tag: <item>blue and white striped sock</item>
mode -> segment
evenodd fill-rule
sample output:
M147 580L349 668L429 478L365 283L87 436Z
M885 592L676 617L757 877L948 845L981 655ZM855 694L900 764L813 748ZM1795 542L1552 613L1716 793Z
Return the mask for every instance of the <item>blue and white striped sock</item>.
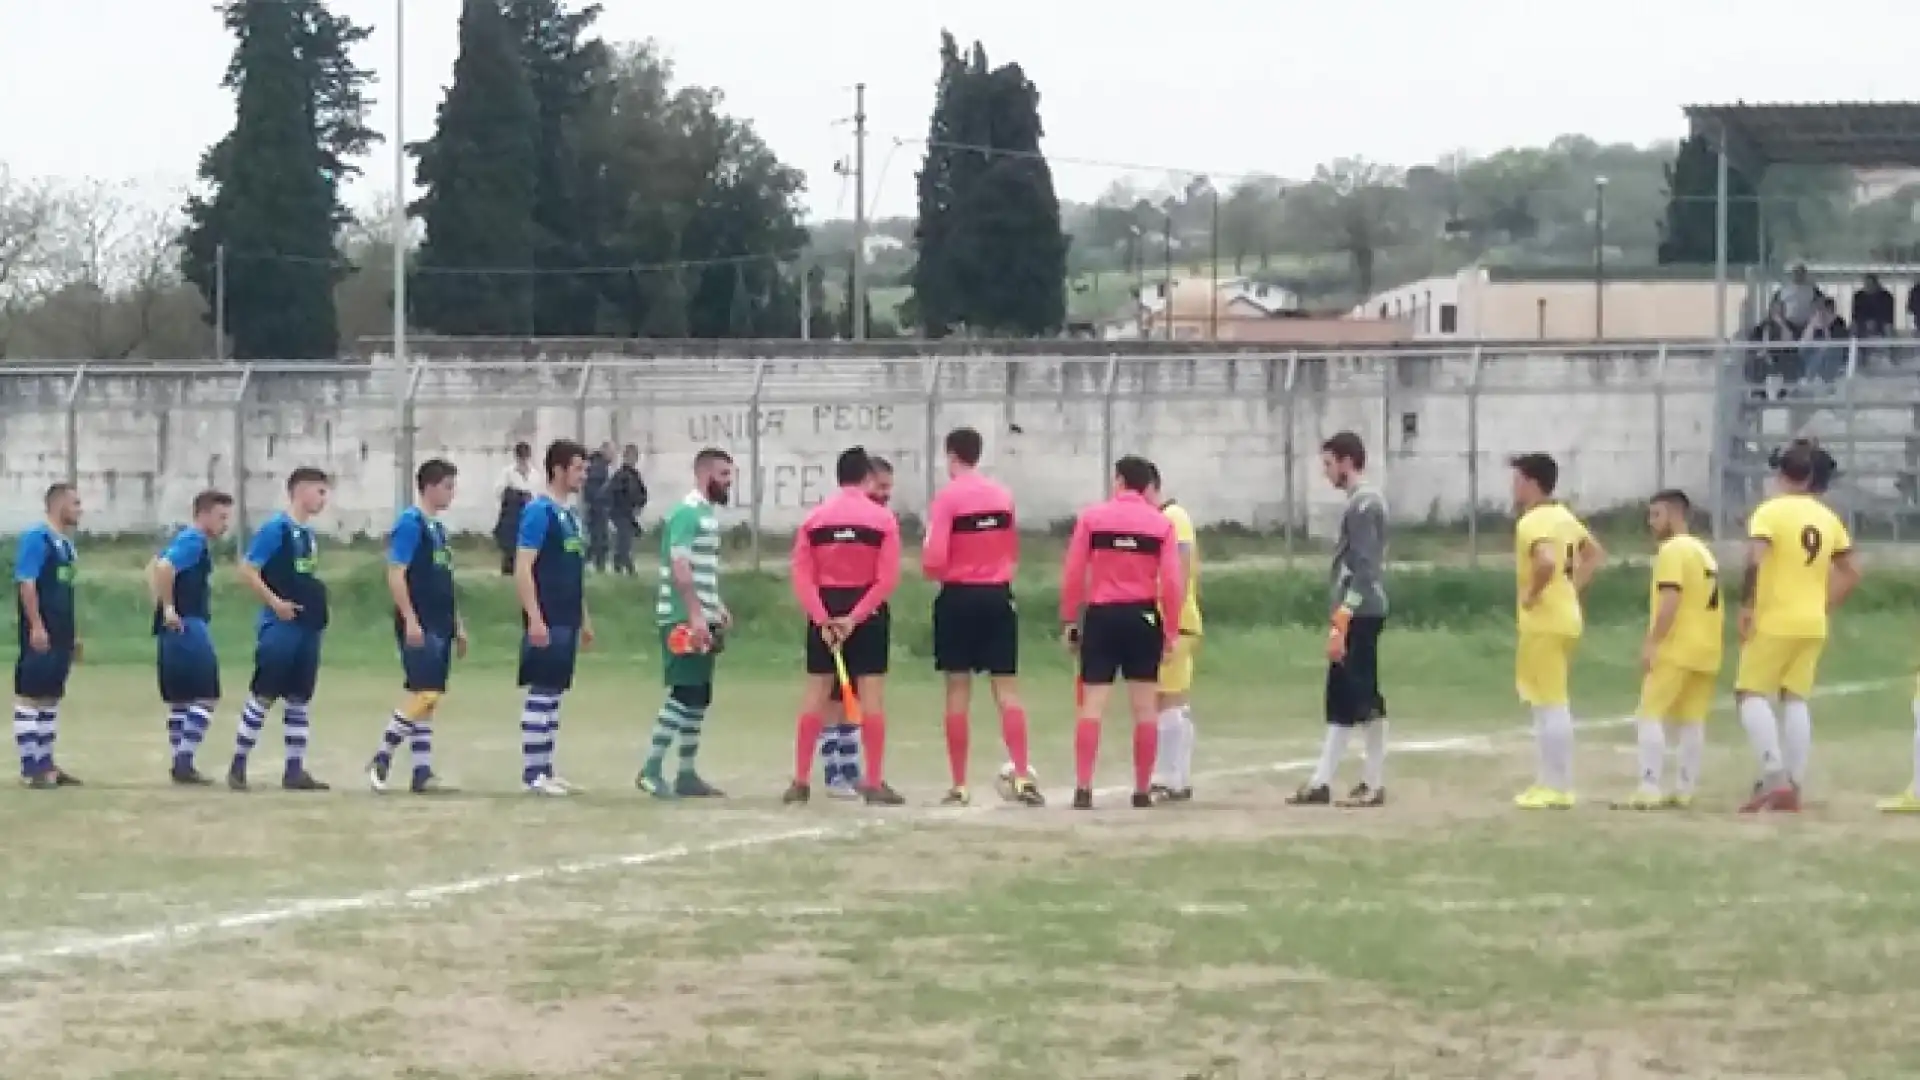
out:
M54 747L57 740L59 719L59 703L40 707L37 712L39 739L38 767L42 772L51 769L54 765Z
M187 706L178 704L170 704L166 725L168 734L171 756L178 757L186 720Z
M415 780L423 780L432 774L432 743L433 733L429 722L424 718L411 724L409 747L413 766L413 776Z
M184 715L180 741L176 751L176 761L187 765L191 764L212 722L214 703L196 702L186 707Z
M840 744L840 758L841 774L845 783L857 788L861 781L859 729L852 724L842 724L838 729Z
M415 724L397 710L391 716L382 734L382 744L374 756L377 763L390 764L393 758L415 729Z
M235 765L244 765L255 748L265 724L272 703L261 701L258 697L249 696L240 713L236 738Z
M309 701L290 699L285 700L283 708L283 722L285 753L285 770L288 775L293 775L304 771L304 760L308 753L310 728Z
M523 760L523 783L530 785L550 771L554 745L553 736L560 695L530 688L525 699L521 721Z
M13 716L13 727L22 778L31 778L37 774L37 764L39 757L39 715L37 706L29 704L15 704Z

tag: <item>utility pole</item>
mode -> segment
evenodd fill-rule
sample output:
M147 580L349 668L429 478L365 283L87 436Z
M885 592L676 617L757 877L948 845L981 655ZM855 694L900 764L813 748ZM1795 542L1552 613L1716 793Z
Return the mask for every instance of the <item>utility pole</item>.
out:
M394 505L397 510L410 504L413 463L412 411L408 400L411 392L407 332L407 256L408 252L407 165L405 130L405 0L394 0L394 48L392 162L395 200L390 225L392 232L392 361L395 397L396 452L394 482Z
M854 182L855 186L854 257L850 303L852 339L860 342L867 338L865 245L867 230L865 187L866 173L866 121L865 99L866 83L858 83L855 87L855 113L853 118L855 134Z
M1595 260L1594 281L1594 336L1596 341L1605 340L1604 324L1605 302L1605 194L1608 183L1606 175L1595 178L1594 233L1594 256Z

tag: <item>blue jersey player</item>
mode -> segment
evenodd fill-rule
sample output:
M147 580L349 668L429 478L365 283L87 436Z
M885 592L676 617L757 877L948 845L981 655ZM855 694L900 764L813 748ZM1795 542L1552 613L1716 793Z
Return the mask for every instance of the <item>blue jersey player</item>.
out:
M393 713L384 732L382 744L368 766L368 783L375 792L386 791L393 757L404 743L409 747L413 768L410 790L418 795L445 791L432 768L432 728L437 707L447 689L452 659L466 655L467 636L456 606L452 555L440 517L454 499L458 469L448 461L432 458L416 470L417 503L401 513L389 535L387 580L394 607L394 625L407 697Z
M523 786L532 795L572 795L572 786L556 775L553 762L560 721L560 699L572 684L577 651L591 645L594 633L584 597L584 543L578 517L567 504L583 487L586 468L586 449L576 441L558 440L547 448L544 459L546 488L528 503L519 517L514 576L525 628L519 667L519 684L527 690L522 712Z
M76 553L71 537L81 518L81 501L72 484L51 485L44 498L45 519L24 532L19 539L14 570L19 648L15 668L15 702L13 724L23 783L37 790L79 785L80 781L54 763L60 704L65 695L69 673L82 651L76 623L74 592Z
M326 585L317 576L317 536L310 521L326 507L330 481L324 470L303 466L292 471L287 481L288 507L265 523L253 539L240 566L240 578L261 600L250 694L239 720L235 754L226 780L233 791L248 791L247 763L274 702L283 703L285 758L282 787L292 791L328 791L305 767L309 741L309 708L317 684L323 635L329 621Z
M149 568L149 587L155 603L152 630L157 642L157 669L160 698L166 705L172 781L178 785L201 786L210 783L195 767L195 758L221 697L219 665L210 630L211 606L212 544L228 532L234 498L222 491L206 490L197 495L192 504L192 523L176 533Z

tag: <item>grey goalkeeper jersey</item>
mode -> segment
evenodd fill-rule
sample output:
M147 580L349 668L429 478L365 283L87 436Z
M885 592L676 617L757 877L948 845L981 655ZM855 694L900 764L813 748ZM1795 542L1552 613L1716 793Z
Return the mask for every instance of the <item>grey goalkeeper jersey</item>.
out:
M1383 578L1387 540L1387 508L1382 494L1363 483L1352 490L1342 516L1337 544L1334 551L1330 576L1331 608L1346 606L1357 616L1385 616L1389 609Z

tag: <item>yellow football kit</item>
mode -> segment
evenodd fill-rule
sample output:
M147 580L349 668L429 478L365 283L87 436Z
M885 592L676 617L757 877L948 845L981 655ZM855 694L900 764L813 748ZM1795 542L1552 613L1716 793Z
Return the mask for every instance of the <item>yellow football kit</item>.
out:
M1679 723L1703 723L1710 711L1723 654L1724 614L1717 562L1709 547L1693 535L1679 535L1664 541L1657 552L1651 577L1649 629L1657 623L1664 596L1678 594L1678 604L1672 624L1656 651L1652 666L1643 679L1637 718Z
M1535 547L1546 544L1554 563L1553 576L1534 606L1517 608L1516 690L1523 703L1536 707L1569 705L1569 668L1583 625L1580 599L1571 579L1580 547L1591 538L1586 526L1569 510L1559 503L1545 503L1525 513L1515 525L1517 603L1523 603L1532 586Z
M1173 524L1177 543L1184 548L1188 556L1188 567L1184 589L1185 597L1180 617L1178 638L1171 654L1160 666L1158 690L1162 693L1183 694L1190 692L1194 675L1195 657L1202 632L1202 619L1199 598L1199 555L1196 530L1185 508L1169 502L1162 510Z
M1751 637L1741 648L1735 683L1737 691L1767 697L1786 695L1804 699L1812 693L1819 661L1827 638L1830 571L1835 558L1851 551L1851 538L1841 519L1812 495L1792 494L1773 497L1752 512L1748 531L1750 538L1767 541L1767 553L1760 563Z

